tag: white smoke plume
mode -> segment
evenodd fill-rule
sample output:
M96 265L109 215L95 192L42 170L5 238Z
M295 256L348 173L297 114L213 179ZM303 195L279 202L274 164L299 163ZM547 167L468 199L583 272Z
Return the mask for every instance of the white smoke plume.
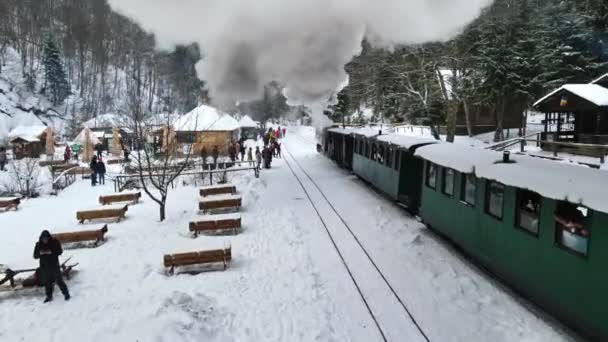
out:
M199 43L205 57L197 66L199 77L207 82L213 99L221 104L260 98L265 83L275 80L286 86L285 93L291 103L311 104L325 101L348 80L343 66L360 52L362 39L366 37L376 45L389 47L398 44L411 44L448 39L459 33L464 26L478 16L483 8L490 4L493 0L296 0L109 0L110 5L118 12L135 19L146 29L154 33L161 48L171 48L177 44Z

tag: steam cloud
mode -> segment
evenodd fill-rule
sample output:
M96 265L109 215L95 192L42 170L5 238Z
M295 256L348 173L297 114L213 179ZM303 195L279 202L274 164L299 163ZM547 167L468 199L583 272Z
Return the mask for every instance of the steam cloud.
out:
M146 29L154 33L161 48L171 48L175 45L199 42L205 58L196 66L199 77L207 82L214 100L225 104L254 99L261 96L264 84L275 79L286 86L285 93L291 103L311 104L325 101L348 80L343 66L360 52L362 39L366 37L376 46L390 47L396 44L411 44L448 39L456 34L469 22L478 16L483 8L490 4L492 0L259 0L252 1L234 0L109 0L110 5L117 11L136 20Z

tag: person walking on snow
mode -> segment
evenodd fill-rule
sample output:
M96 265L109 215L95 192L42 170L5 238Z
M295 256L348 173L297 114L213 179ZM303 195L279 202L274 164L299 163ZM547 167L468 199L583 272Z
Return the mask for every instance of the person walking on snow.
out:
M99 143L96 145L97 157L100 158L102 157L103 149L103 145L100 143Z
M3 148L0 148L0 171L5 171L5 166L7 162L7 156L5 148L1 147Z
M262 155L262 154L259 149L259 146L256 146L255 156L256 158L257 165L257 169L259 170L261 169Z
M251 147L250 147L247 152L247 161L251 162L252 160L253 162L253 151Z
M44 303L52 302L54 284L57 284L63 294L66 301L70 299L70 295L67 286L62 277L60 265L58 257L63 253L63 250L60 241L51 236L48 230L44 230L41 234L38 241L35 246L34 253L34 258L39 260L40 263L39 274L41 282L45 287L46 299L45 297Z
M104 185L105 185L105 179L106 169L105 164L102 159L103 158L99 158L97 164L97 171L99 179L99 184Z
M217 145L216 145L213 147L212 154L214 164L218 164L217 163L219 156L219 150Z
M286 135L286 129L284 126L283 131L283 139Z
M282 158L281 153L281 146L280 142L277 141L275 147L277 158Z
M71 160L71 156L72 152L69 145L66 145L66 147L64 153L64 163L67 164Z
M91 177L91 185L94 186L97 184L97 168L98 170L97 161L97 157L95 156L93 156L91 162L90 161Z

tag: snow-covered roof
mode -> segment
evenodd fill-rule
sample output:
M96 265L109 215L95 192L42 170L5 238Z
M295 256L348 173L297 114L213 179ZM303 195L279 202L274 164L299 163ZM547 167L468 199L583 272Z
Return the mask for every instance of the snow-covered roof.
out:
M502 154L499 152L450 143L443 143L441 144L434 144L421 147L417 149L415 155L434 163L440 165L456 170L463 173L473 173L478 165L485 163L492 163L502 158Z
M371 137L379 135L380 131L385 132L381 127L362 127L364 128L353 129L353 134L357 135L361 135L367 137Z
M231 131L236 130L241 127L238 122L229 115L216 109L216 108L205 105L201 105L190 112L177 119L174 124L176 131Z
M433 139L428 138L411 136L392 134L382 135L377 137L377 140L390 143L408 149L414 146L421 145L435 144L437 141Z
M100 128L115 127L119 127L126 126L127 117L118 114L108 113L107 114L103 114L89 120L83 123L82 127L88 127L92 129Z
M608 80L608 73L605 74L599 77L591 82L593 84L599 84L603 81Z
M43 135L48 126L38 125L34 125L32 126L18 126L9 132L9 140L13 140L19 138L29 142L35 142L40 141L41 136Z
M239 120L240 127L247 128L257 128L257 124L256 123L250 116L246 115L245 115Z
M608 89L596 84L566 84L550 93L536 102L532 107L535 107L541 104L546 100L556 94L562 91L566 91L571 93L584 99L598 106L603 107L608 106Z
M558 200L564 200L603 212L608 213L608 192L598 190L598 184L608 184L608 172L590 168L576 164L562 163L521 154L511 154L511 159L515 163L502 163L502 153L488 150L468 147L445 143L420 147L415 154L438 165L451 168L464 173L474 173L481 178L497 181L506 185L533 191L547 198Z

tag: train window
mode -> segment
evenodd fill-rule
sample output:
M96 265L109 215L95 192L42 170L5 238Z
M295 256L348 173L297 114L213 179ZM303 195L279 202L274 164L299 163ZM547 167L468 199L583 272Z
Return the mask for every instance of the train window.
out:
M399 169L400 157L400 150L398 149L395 150L394 161L394 169L397 170Z
M558 203L555 214L556 228L556 242L559 246L583 256L587 256L590 234L590 232L586 226L586 219L588 218L589 212L587 208L578 206L568 202L562 201Z
M385 159L385 164L388 168L392 168L393 157L394 149L390 147L388 147L386 152Z
M381 164L384 164L385 156L385 146L381 144L378 149L376 160Z
M366 140L364 143L364 156L367 158L369 158L369 150L370 152L369 144Z
M463 174L462 180L461 191L461 200L469 205L474 206L476 202L476 184L477 180L474 174Z
M429 188L436 189L437 173L437 166L434 164L429 162L427 163L426 176L426 184Z
M443 168L442 176L443 180L442 187L442 192L447 195L451 197L453 196L454 192L455 174L454 170L447 168Z
M498 219L502 220L503 216L504 195L505 185L492 181L486 181L486 194L485 209L486 213Z
M518 190L517 196L516 227L523 229L536 235L539 233L539 224L541 204L541 197L539 194L525 190Z
M374 162L376 159L377 152L377 148L376 144L372 144L371 153L371 158Z

